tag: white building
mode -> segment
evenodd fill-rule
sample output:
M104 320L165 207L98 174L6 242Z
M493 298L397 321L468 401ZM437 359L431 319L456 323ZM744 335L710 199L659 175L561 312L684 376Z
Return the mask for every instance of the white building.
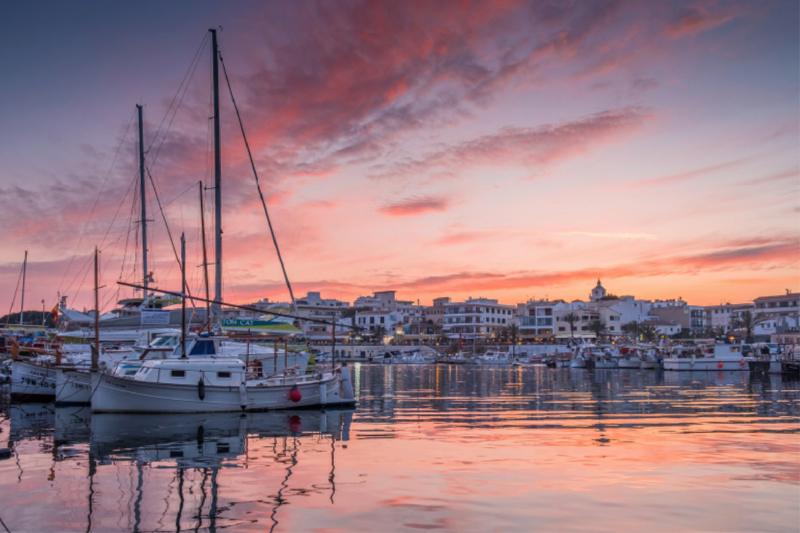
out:
M379 291L370 296L361 296L355 300L353 306L361 312L377 311L394 312L398 312L403 318L402 322L408 323L413 320L417 320L421 319L423 315L422 308L417 304L412 301L396 300L396 291Z
M777 334L800 331L800 293L793 293L787 290L785 295L759 297L754 300L754 312L756 316L763 319L754 329L754 335L766 341L765 337Z
M550 300L530 300L523 304L518 304L516 312L516 322L519 327L519 335L522 339L545 338L551 338L554 336L555 316L555 311L566 304L562 301L551 301Z
M753 311L754 307L753 304L733 304L728 303L714 306L705 306L705 326L714 330L721 328L723 332L728 333L732 328L731 323L731 319L741 312L748 310Z
M347 338L351 330L343 326L352 324L351 319L344 319L343 314L350 306L349 302L344 302L334 299L322 299L320 292L308 292L306 296L296 300L298 315L305 318L310 318L330 322L331 324L319 323L303 320L296 321L298 326L303 332L303 336L312 341L330 340L332 337L333 323L335 319L337 325L336 332L337 339Z
M400 328L399 334L402 334L402 325L405 320L404 315L397 311L387 311L361 311L356 313L355 320L355 325L364 329L365 334L371 334L376 332L382 325L387 336L393 336L398 334L398 328Z
M462 338L487 337L491 336L511 325L514 314L515 306L499 304L497 300L482 298L470 298L463 302L449 302L443 304L444 312L443 335L452 338L458 338L460 334Z

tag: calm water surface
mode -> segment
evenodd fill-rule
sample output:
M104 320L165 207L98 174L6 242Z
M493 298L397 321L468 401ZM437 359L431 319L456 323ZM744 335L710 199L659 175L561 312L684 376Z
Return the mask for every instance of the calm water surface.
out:
M359 404L355 411L305 411L238 415L90 415L88 408L60 408L39 404L8 406L3 399L0 421L0 445L14 448L12 458L0 460L0 518L9 531L216 531L403 531L426 530L477 531L797 531L800 527L800 382L739 372L679 373L458 366L388 366L355 364L353 375Z

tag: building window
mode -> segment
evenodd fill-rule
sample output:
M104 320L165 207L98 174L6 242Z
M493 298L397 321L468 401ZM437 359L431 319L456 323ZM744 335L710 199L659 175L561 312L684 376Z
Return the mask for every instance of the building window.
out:
M380 323L383 324L384 322L384 318L382 315L380 318Z

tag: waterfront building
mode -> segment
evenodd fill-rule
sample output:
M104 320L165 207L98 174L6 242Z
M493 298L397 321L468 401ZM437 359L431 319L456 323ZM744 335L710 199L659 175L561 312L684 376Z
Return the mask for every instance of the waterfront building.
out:
M664 300L655 300L652 304L650 315L666 322L680 325L682 330L688 330L697 335L702 335L706 332L705 318L706 314L704 306L696 306L690 305L681 298L676 299Z
M721 330L724 334L732 330L731 319L741 312L747 310L754 311L754 306L750 303L734 304L726 303L721 305L705 306L705 327L710 328L715 331Z
M303 332L305 338L312 341L326 341L332 338L334 320L337 325L350 325L352 321L344 317L345 312L350 308L350 304L336 299L323 299L320 292L309 292L305 296L295 300L298 316L328 321L332 324L322 324L303 320L297 321L297 325ZM336 339L343 339L349 337L350 329L343 327L336 327Z
M641 323L644 325L652 326L659 337L668 337L679 334L683 329L681 324L671 320L655 319L651 319Z
M355 325L364 328L365 333L370 334L375 333L382 325L387 336L393 336L397 334L399 328L399 333L402 334L402 325L406 322L406 318L401 312L397 311L377 310L379 311L358 311L355 316Z
M442 335L455 339L460 335L464 338L487 337L496 336L500 331L508 328L513 321L515 306L499 304L498 300L483 298L469 298L463 302L449 302L442 304L445 309Z
M422 310L420 306L412 301L400 300L396 299L396 290L374 292L372 296L361 296L355 300L353 306L360 312L375 312L379 311L392 312L398 312L403 318L402 323L407 323L414 319L418 319L422 317Z
M562 300L551 301L542 299L543 300L530 300L523 304L518 304L517 308L515 321L519 327L519 336L522 340L541 339L551 339L555 337L555 322L556 312L566 308L570 305Z
M451 298L447 297L441 297L433 300L433 305L424 307L422 310L423 316L428 322L443 328L445 320L445 304L451 303Z
M577 337L594 338L595 334L590 330L589 325L593 320L602 320L606 325L605 336L619 336L623 333L622 326L633 321L642 322L649 318L652 304L649 300L638 300L633 296L616 296L607 292L598 278L597 285L591 290L588 303L579 299L569 303L558 300L554 303L553 310L554 320L552 338L563 339L571 337L569 323L564 319L568 314L574 313L579 317L579 321L574 324L572 336ZM526 305L527 315L531 316L527 304L522 305ZM530 318L523 322L531 322Z
M754 313L763 320L758 323L754 329L754 334L757 341L769 341L774 336L778 337L782 335L800 332L800 293L793 293L787 290L785 295L767 296L759 297L754 300Z

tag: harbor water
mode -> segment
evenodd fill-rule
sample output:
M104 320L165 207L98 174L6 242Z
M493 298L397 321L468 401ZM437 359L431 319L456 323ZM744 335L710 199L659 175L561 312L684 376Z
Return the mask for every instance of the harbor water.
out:
M800 520L800 381L746 372L670 372L631 370L548 369L543 366L403 365L351 365L358 406L352 410L301 410L290 412L171 415L91 415L88 407L55 407L51 404L8 405L8 387L3 387L0 446L11 448L11 456L0 459L0 529L12 531L285 531L289 532L378 531L797 531Z

